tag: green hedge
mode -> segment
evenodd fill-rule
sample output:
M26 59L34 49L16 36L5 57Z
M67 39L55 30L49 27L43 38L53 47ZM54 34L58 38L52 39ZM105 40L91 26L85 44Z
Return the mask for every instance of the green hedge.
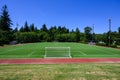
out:
M96 43L96 45L102 46L106 46L106 43Z
M117 45L115 44L111 44L110 47L117 48Z

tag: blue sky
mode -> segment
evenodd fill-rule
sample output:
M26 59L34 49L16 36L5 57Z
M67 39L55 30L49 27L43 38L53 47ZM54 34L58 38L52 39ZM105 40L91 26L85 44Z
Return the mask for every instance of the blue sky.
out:
M95 31L95 33L103 33L108 31L108 19L111 18L112 20L112 31L117 31L117 30L120 25L120 0L0 0L0 10L5 3L8 7L9 13L14 25L13 26L12 28L15 28L17 22L19 25L19 29L27 20L28 24L34 23L38 28L39 29L41 28L42 24L46 24L49 29L52 26L65 26L71 30L72 29L76 29L77 26L80 30L82 32L84 31L84 27L88 26L92 27L94 23Z

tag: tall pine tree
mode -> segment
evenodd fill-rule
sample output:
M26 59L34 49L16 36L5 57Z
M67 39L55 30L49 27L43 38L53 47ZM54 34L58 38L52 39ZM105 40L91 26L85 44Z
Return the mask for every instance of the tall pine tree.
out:
M30 27L30 31L35 31L35 29L34 24L31 24Z
M26 21L24 25L24 28L25 32L29 32L30 31L27 21Z
M41 30L41 31L48 32L48 28L47 30L46 24L43 24Z
M5 4L2 8L2 11L0 17L0 29L4 31L11 31L12 30L11 27L12 23L10 22L12 22L9 15L8 10L6 5Z
M118 27L118 33L120 36L120 27Z

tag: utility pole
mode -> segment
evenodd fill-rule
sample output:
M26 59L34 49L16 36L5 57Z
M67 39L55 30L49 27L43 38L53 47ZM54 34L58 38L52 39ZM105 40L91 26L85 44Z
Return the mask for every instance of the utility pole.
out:
M94 25L93 23L92 34L92 42L94 39Z
M109 47L111 42L110 43L111 40L111 19L109 19L109 32L108 36L109 34L108 40L109 38Z
M93 25L93 35L94 33L94 23Z
M19 25L17 22L16 25L17 29Z
M17 42L18 41L18 31L16 35L17 35L16 37ZM17 30L19 25L17 22L16 24Z

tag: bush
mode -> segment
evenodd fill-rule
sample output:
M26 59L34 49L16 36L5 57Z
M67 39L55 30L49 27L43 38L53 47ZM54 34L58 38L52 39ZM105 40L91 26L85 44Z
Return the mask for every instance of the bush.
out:
M37 34L34 32L20 32L22 33L18 33L16 36L16 40L17 38L20 43L25 43L36 42L37 40Z
M120 48L120 45L117 45L117 48Z
M4 45L2 40L0 38L0 46L3 46Z
M19 42L22 43L26 43L39 42L44 42L49 41L49 37L48 33L44 32L38 32L40 33L32 32L16 32L18 33L14 33L14 40Z
M110 47L117 48L117 45L115 44L111 44Z
M76 41L75 36L75 34L71 33L72 34L66 33L64 34L59 34L56 36L56 40L60 42L75 42Z
M96 45L101 46L106 46L106 43L98 43L100 42L96 43Z
M11 39L11 33L6 31L0 31L0 45L3 46L5 44L9 44L9 42Z

